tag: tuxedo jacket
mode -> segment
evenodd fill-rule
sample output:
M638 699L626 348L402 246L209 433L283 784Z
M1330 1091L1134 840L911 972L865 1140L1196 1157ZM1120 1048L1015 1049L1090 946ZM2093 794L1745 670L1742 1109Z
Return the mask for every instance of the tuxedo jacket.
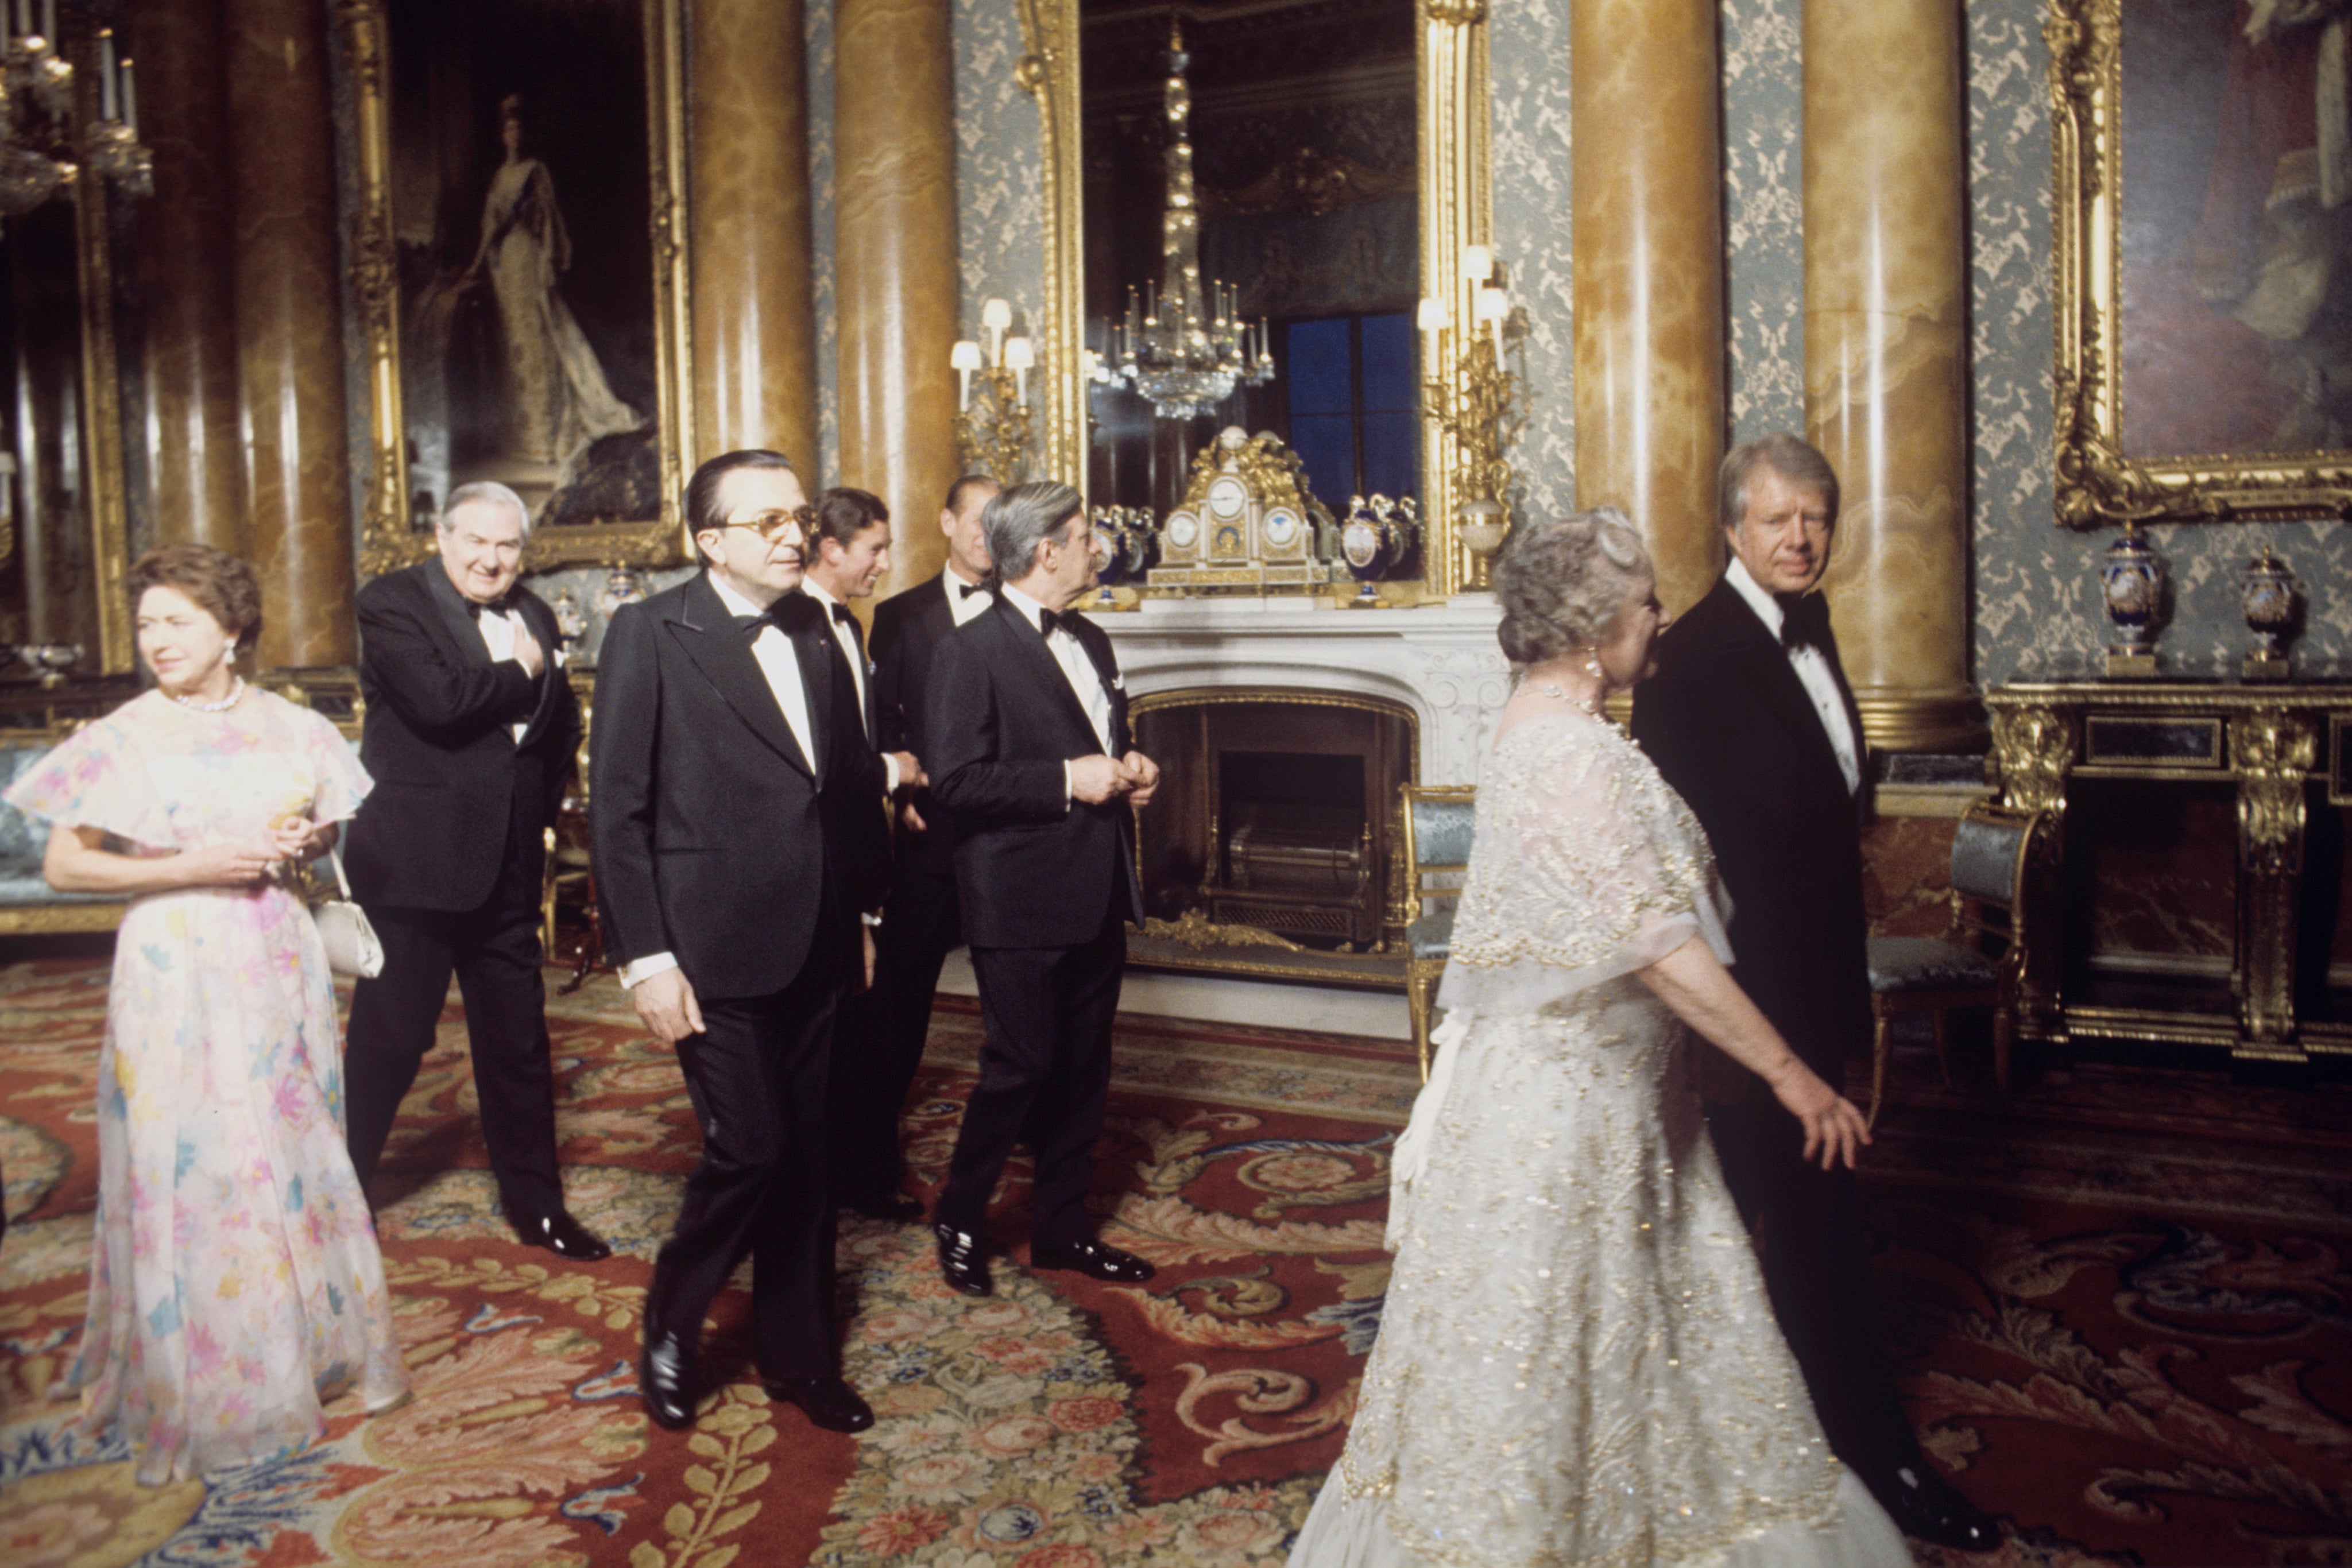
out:
M855 691L820 608L803 595L787 595L775 609L802 675L814 758L803 750L733 616L703 573L617 612L607 628L598 662L590 755L593 861L607 956L616 966L667 950L701 996L762 997L782 990L803 968L824 913L846 925L880 903L882 867L863 862L859 811L872 815L884 787L883 767L857 725Z
M880 750L913 752L928 772L933 771L925 737L931 705L929 700L929 676L938 648L956 628L941 574L880 602L874 612L871 651L875 674L872 685L878 717ZM928 786L909 796L928 825L922 833L896 829L896 863L944 878L953 875L953 830L949 815Z
M475 910L489 898L507 852L520 792L532 846L556 815L581 736L578 698L552 656L562 639L551 607L526 588L515 587L509 601L550 658L541 675L532 677L512 660L492 661L478 625L437 557L373 580L357 596L361 685L365 703L361 758L375 784L349 829L343 857L355 894L363 903L443 912ZM519 742L511 727L527 725Z
M1869 785L1865 755L1863 790L1850 792L1820 716L1779 642L1729 582L1719 580L1709 594L1663 633L1657 648L1657 674L1634 690L1632 733L1704 826L1735 907L1727 934L1735 955L1734 977L1803 1060L1834 1086L1849 1053L1867 1047L1871 1025L1860 834ZM1860 717L1832 644L1826 653L1858 746L1862 736Z
M954 816L953 860L967 941L978 947L1076 946L1096 938L1114 907L1139 925L1143 917L1134 864L1132 809L1123 799L1093 806L1067 796L1065 762L1105 750L1045 638L1000 594L991 607L941 642L929 675L923 758L934 795ZM1126 698L1108 634L1080 615L1069 623L1101 679L1110 702L1111 756L1122 756L1130 747Z
M880 745L881 729L877 695L877 675L866 633L860 628L857 640L865 659L860 679L851 681L836 710L858 720L857 735L876 758L877 790L866 810L853 813L854 840L852 852L859 878L860 909L877 910L887 892L891 852L891 806L886 791L887 772L877 760L883 751L893 748ZM779 616L809 615L825 632L829 644L845 668L847 654L833 624L831 605L797 590L786 597L797 603L780 603ZM857 706L862 695L862 718Z

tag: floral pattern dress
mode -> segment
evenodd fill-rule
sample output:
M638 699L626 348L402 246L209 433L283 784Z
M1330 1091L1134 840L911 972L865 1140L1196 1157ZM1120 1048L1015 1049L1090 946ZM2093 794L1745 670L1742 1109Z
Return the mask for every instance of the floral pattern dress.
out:
M301 897L274 883L152 894L133 899L120 925L99 1074L100 1192L86 1323L70 1385L80 1391L85 1430L118 1429L141 1448L138 1479L151 1485L268 1458L310 1444L323 1428L322 1403L353 1389L371 1410L398 1402L406 1384L372 1219L345 1149L339 1021L328 959ZM289 813L337 822L354 813L371 782L334 727L318 715L254 687L229 711L200 714L150 691L67 739L6 792L10 805L58 826L100 829L142 857L255 839Z

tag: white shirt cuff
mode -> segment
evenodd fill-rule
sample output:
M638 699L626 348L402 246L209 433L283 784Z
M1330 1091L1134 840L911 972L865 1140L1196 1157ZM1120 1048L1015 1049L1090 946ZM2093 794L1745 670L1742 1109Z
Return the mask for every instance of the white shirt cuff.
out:
M881 754L886 774L886 792L895 792L899 787L900 769L896 754L886 752Z
M883 915L878 913L866 912L860 915L861 923L869 927L879 927L883 923Z
M1065 759L1065 799L1066 810L1075 800L1073 764L1072 759Z
M673 953L665 951L634 959L623 967L619 978L625 988L633 988L644 980L656 974L679 967Z

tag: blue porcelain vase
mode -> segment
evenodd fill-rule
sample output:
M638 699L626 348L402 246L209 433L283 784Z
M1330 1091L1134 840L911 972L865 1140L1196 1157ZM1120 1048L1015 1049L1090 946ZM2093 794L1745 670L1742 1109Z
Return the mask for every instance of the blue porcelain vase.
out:
M2105 609L2116 637L2115 653L2152 656L2153 643L2164 601L2167 575L2166 564L2137 528L2128 528L2106 549L2099 570Z

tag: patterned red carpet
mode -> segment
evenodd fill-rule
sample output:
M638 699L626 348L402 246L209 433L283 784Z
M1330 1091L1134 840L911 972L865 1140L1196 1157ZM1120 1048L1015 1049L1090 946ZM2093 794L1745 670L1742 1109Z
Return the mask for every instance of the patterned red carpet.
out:
M342 1415L308 1454L205 1482L138 1490L121 1449L75 1437L45 1392L69 1363L79 1325L96 1177L89 1107L105 970L87 961L47 960L0 969L0 1145L12 1222L0 1267L0 1564L629 1564L631 1568L915 1563L957 1568L1092 1568L1092 1564L1277 1564L1342 1437L1387 1277L1380 1234L1387 1143L1416 1086L1411 1064L1388 1046L1283 1031L1122 1019L1112 1130L1098 1173L1107 1234L1161 1265L1148 1288L1118 1288L1024 1269L1016 1171L996 1298L967 1301L939 1285L923 1229L853 1222L842 1236L847 1371L881 1417L860 1440L816 1431L748 1380L740 1291L721 1299L705 1371L719 1389L691 1435L650 1429L634 1396L641 1291L696 1141L674 1063L643 1039L609 978L553 1007L572 1207L616 1244L609 1263L576 1268L515 1244L495 1215L455 1015L410 1102L376 1196L416 1398L386 1416ZM2073 1082L2032 1086L2006 1115L1985 1095L1920 1089L1889 1111L1870 1179L1883 1296L1932 1451L1970 1493L2016 1523L2005 1564L2352 1563L2352 1300L2338 1249L2352 1231L2352 1092L2238 1091L2188 1075L2083 1071ZM941 1174L977 1047L977 1019L943 1005L911 1117L919 1175Z

